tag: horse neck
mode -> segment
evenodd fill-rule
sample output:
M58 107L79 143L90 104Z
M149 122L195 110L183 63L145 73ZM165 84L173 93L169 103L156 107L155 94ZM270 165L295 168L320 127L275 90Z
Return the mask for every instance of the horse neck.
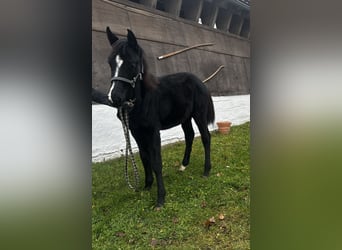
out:
M139 81L139 89L136 90L136 103L135 107L137 114L145 114L146 116L146 112L150 113L153 109L154 108L150 105L155 105L157 102L157 97L155 93L159 83L157 78L151 73L149 72L149 68L146 61L144 57L142 58L143 68L143 76L142 80Z
M136 90L135 94L136 96L136 106L139 107L143 108L148 107L152 100L156 98L155 93L156 86L154 86L154 83L150 81L151 77L152 76L146 77L146 74L144 74L143 80L141 80L137 86L139 86Z
M157 119L157 113L158 115L157 109L159 105L158 104L158 96L156 90L156 86L154 86L154 82L146 82L148 78L154 81L156 80L149 78L146 77L146 72L144 75L143 81L142 79L139 83L139 89L136 90L136 102L133 110L132 111L134 114L135 120L137 120L142 124L148 125L149 124L154 124ZM148 76L151 77L155 77L152 75Z
M149 66L147 63L146 59L143 57L142 59L144 72L143 73L143 85L146 91L150 91L156 89L159 83L157 78L151 73L149 71Z

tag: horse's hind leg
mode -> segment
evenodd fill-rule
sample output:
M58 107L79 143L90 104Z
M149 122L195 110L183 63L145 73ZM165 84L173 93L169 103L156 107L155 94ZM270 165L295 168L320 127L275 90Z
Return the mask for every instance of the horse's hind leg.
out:
M192 149L192 145L194 137L194 132L191 121L191 118L182 124L182 128L184 132L186 145L183 159L182 164L180 168L180 171L184 171L186 167L189 163L191 151Z
M201 139L204 147L205 155L204 173L203 175L207 177L209 174L211 167L210 150L211 136L208 129L206 119L206 113L204 112L199 116L195 116L194 119L199 129L201 135Z

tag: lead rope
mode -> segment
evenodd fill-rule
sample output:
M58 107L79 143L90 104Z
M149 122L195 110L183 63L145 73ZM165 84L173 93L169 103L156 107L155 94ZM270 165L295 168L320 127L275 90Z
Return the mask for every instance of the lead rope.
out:
M134 156L132 150L130 139L129 130L129 120L128 113L127 111L123 111L121 107L120 106L119 110L119 114L124 132L126 142L125 163L125 178L127 183L129 187L130 188L136 191L138 191L139 181L139 175L137 167ZM131 161L134 174L135 183L134 186L131 184L128 173L128 152L130 155Z

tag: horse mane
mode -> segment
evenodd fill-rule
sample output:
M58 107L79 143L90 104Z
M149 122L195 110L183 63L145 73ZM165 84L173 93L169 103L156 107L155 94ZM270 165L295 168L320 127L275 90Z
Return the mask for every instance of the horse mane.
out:
M141 122L146 123L146 125L155 124L156 121L158 121L158 113L156 107L158 107L159 99L158 95L156 95L154 90L158 88L159 82L158 78L151 73L150 74L149 70L144 54L143 50L141 49L142 53L142 57L144 70L143 79L142 83L144 90L143 89L144 95L142 107L144 108L141 111L140 109L142 116L140 117L144 117L144 121Z
M147 64L146 59L145 59L143 50L141 49L143 53L142 52L142 56L144 71L143 78L143 82L145 89L149 90L153 90L156 89L159 84L159 81L156 76L149 72L149 68Z

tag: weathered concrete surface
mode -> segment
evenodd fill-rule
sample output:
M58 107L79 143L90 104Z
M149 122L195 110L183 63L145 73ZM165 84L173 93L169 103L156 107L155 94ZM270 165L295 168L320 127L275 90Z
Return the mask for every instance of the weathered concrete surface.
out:
M105 32L106 25L110 27L120 37L127 35L127 28L131 29L136 35L141 46L144 50L146 55L150 70L153 74L161 75L185 71L194 73L203 80L213 73L220 65L225 65L224 69L220 71L218 75L206 84L213 95L226 95L249 94L250 88L249 78L250 66L250 44L249 40L201 25L160 11L149 9L137 4L132 7L122 4L124 1L119 1L93 0L93 25L92 29L93 55L93 87L107 93L109 87L110 71L107 62L107 58L110 52L110 47L107 40ZM214 42L215 45L192 50L161 61L156 59L158 56L197 44Z
M92 105L92 161L95 162L102 161L121 156L125 151L125 141L122 128L121 123L116 116L116 109L103 105ZM231 121L233 126L236 125L242 124L250 120L250 95L242 95L240 96L231 96L213 97L213 100L215 109L216 121L220 121L227 120ZM178 126L168 130L161 131L161 137L162 145L178 141L184 140L184 135L180 126ZM138 149L134 140L132 137L132 147L136 153ZM196 136L200 136L197 127L193 122L193 126ZM216 124L208 126L210 131L217 129ZM180 154L179 159L181 160L182 156Z

